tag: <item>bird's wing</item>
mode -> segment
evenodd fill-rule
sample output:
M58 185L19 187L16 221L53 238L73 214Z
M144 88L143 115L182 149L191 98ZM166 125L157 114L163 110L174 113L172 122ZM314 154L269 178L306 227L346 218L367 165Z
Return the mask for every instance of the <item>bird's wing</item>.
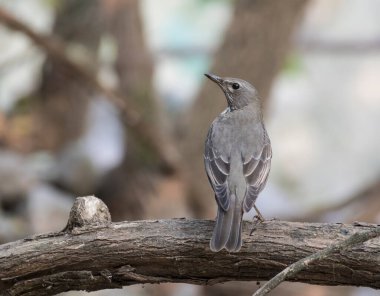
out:
M204 159L207 175L215 193L215 197L218 204L223 210L227 211L229 207L229 203L227 177L229 175L230 167L230 160L228 156L225 156L218 152L213 145L211 138L212 132L212 127L211 127L208 134L205 146L205 150Z
M271 162L272 154L271 144L268 136L265 130L264 135L264 140L262 149L260 153L256 155L252 154L251 156L246 159L243 158L243 171L247 184L247 186L244 201L244 211L247 212L251 209L259 193L261 192L265 185L269 174Z

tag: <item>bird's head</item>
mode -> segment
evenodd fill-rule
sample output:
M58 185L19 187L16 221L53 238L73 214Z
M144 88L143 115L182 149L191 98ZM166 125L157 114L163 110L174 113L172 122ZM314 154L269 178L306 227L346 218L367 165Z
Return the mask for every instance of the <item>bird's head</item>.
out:
M251 84L246 81L237 78L223 77L219 77L213 74L206 74L204 75L217 84L223 91L227 100L228 105L231 111L237 110L242 108L246 106L251 103L255 102L259 104L258 94L255 88Z

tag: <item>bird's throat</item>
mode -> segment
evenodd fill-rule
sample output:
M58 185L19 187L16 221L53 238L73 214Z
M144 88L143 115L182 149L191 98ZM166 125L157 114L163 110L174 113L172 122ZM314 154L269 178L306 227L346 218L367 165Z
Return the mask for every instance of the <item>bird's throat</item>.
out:
M225 94L227 100L228 106L230 108L228 108L230 112L235 111L237 109L235 105L234 107L232 96L231 98L230 94L226 93Z

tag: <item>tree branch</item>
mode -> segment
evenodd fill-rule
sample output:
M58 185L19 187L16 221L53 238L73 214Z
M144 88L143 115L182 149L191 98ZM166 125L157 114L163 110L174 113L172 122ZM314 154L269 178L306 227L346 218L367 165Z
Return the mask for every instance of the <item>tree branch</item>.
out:
M377 180L367 185L351 196L342 200L342 201L332 205L319 208L319 209L312 211L300 217L290 217L290 220L305 221L321 221L324 215L337 211L339 211L353 205L358 206L361 208L365 208L369 209L368 206L368 201L372 199L378 199L380 192L380 177Z
M4 10L0 8L0 22L9 28L22 33L28 37L40 48L46 52L46 54L61 64L65 69L73 78L84 82L86 86L102 94L116 106L120 110L127 125L134 134L141 139L144 143L155 151L162 164L163 168L169 172L177 172L179 167L179 153L168 139L168 135L163 135L161 131L157 131L153 126L147 124L142 118L136 107L132 104L131 100L128 100L113 90L101 84L93 74L88 70L75 62L68 57L65 51L66 46L59 40L50 36L44 36L34 31L26 25L21 22Z
M380 226L377 226L376 228L359 233L358 232L353 234L348 238L338 243L332 245L318 252L300 260L292 264L286 268L266 283L258 290L252 296L263 296L267 294L276 287L282 282L288 278L293 277L301 271L307 268L312 264L317 261L325 259L329 256L335 252L340 252L346 249L367 241L376 237L380 236Z
M243 246L239 253L229 253L225 251L214 253L208 248L214 222L210 221L180 219L111 223L108 210L102 202L94 197L78 198L74 204L67 227L61 232L34 236L0 246L0 291L5 291L3 295L50 295L69 290L86 290L91 291L109 288L118 288L128 285L150 283L177 282L206 285L236 280L254 281L269 280L291 263L321 250L334 243L339 243L354 234L377 228L374 224L340 224L294 223L278 221L267 221L259 225L253 235L249 236L250 223L244 223ZM380 288L379 257L380 239L374 239L349 250L345 250L310 265L308 269L288 278L287 280L326 285L350 285Z
M298 38L295 43L297 49L309 53L318 53L339 54L361 54L378 53L380 50L380 40L376 38L369 40L362 40L359 38L356 40L347 40L331 41L319 39L302 38Z

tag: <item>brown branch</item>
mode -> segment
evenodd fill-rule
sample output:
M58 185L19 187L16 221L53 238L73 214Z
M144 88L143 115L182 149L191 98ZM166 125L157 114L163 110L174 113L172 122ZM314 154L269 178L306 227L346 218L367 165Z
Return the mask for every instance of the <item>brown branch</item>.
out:
M40 48L46 52L46 54L64 66L65 70L73 76L73 79L77 78L85 83L86 86L102 94L116 106L120 110L127 125L134 134L138 137L149 147L155 151L162 164L163 168L170 172L177 172L179 167L179 154L173 145L168 140L169 137L156 130L153 126L147 124L142 118L136 108L131 101L126 99L116 92L100 83L94 75L88 70L70 59L67 55L64 50L66 48L63 42L51 36L44 36L34 31L26 25L21 22L4 10L0 8L0 22L11 29L22 33L28 37Z
M356 245L363 243L380 235L380 225L375 228L364 232L359 233L355 233L346 239L338 243L332 245L316 253L302 259L292 264L278 274L266 283L258 290L252 296L263 296L267 294L276 287L282 282L289 278L293 277L303 270L309 267L317 261L323 260L327 258L337 251L341 252Z
M305 221L321 221L324 215L341 210L354 205L356 206L358 205L362 208L368 207L368 201L372 199L377 199L380 195L380 177L377 180L367 185L351 196L342 200L341 202L328 206L317 209L305 214L301 217L290 217L290 220Z
M209 248L209 242L214 222L210 221L180 219L111 223L108 211L104 204L94 197L79 198L75 203L67 226L63 232L35 236L0 246L0 291L5 291L3 295L50 295L69 290L86 290L90 291L136 284L172 282L177 282L206 285L236 280L255 281L269 280L291 263L321 250L334 243L338 243L355 233L362 233L376 228L376 225L364 224L349 225L345 224L294 223L278 221L269 221L259 224L252 237L248 235L251 225L245 222L243 234L243 247L239 253L211 252ZM380 240L376 239L351 249L342 251L315 263L296 275L290 277L286 280L325 285L350 285L380 288L379 258Z
M301 38L297 40L295 45L296 49L309 53L317 53L340 54L361 54L378 53L380 50L380 39L364 40L350 40L334 41L313 39Z

